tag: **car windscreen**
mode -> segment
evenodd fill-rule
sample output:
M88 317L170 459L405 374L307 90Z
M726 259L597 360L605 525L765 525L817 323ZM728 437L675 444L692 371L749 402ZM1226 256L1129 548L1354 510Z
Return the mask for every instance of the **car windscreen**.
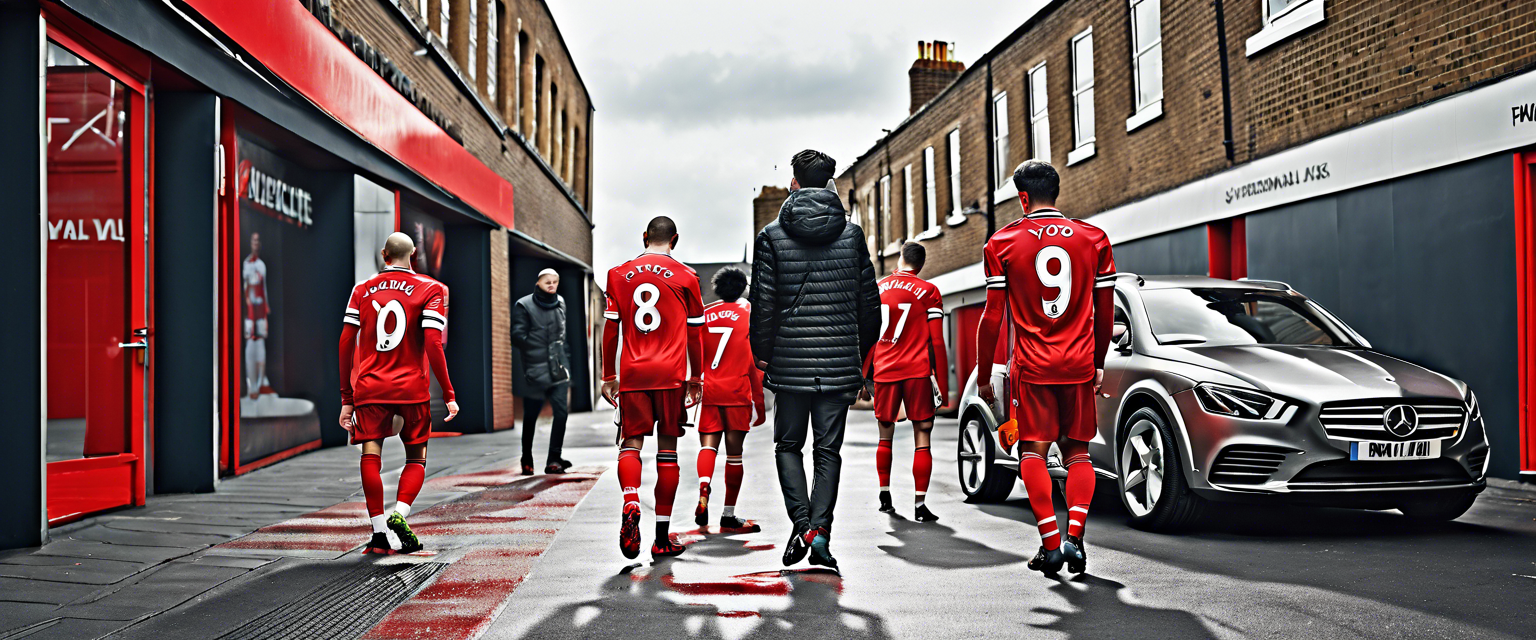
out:
M1296 345L1352 346L1353 342L1337 327L1307 306L1304 298L1293 294L1242 289L1204 288L1143 290L1142 299L1150 321L1150 328L1160 344L1173 344L1219 346L1264 344Z

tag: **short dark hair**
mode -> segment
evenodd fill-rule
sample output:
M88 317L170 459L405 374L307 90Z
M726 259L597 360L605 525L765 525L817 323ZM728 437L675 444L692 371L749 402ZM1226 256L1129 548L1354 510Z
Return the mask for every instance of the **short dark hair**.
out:
M834 177L836 169L836 161L829 156L818 151L807 149L794 155L791 160L793 176L800 187L824 188Z
M658 243L669 242L673 237L677 235L677 229L675 224L668 216L657 216L649 222L645 231L647 242L660 244Z
M722 301L733 301L739 299L745 291L748 283L747 275L741 268L729 266L721 269L712 276L711 281L714 292Z
M908 241L902 246L901 253L901 259L916 272L920 272L925 264L926 256L926 251L925 247L917 242Z
M1046 204L1054 204L1059 194L1060 188L1059 174L1050 163L1042 160L1032 159L1021 163L1016 169L1013 175L1013 181L1018 191L1027 194L1031 202Z

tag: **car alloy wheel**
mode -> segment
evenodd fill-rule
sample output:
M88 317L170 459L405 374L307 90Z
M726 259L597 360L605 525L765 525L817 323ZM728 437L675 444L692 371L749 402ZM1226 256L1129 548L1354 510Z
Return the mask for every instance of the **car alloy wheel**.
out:
M1166 459L1162 439L1157 426L1150 420L1143 418L1130 426L1122 443L1120 456L1121 488L1125 504L1135 517L1145 517L1155 509L1161 497L1164 483L1163 477L1167 470Z
M960 431L958 457L959 477L964 493L969 496L975 495L981 491L990 462L984 448L988 444L983 440L987 437L985 428L979 419L973 417L965 422Z

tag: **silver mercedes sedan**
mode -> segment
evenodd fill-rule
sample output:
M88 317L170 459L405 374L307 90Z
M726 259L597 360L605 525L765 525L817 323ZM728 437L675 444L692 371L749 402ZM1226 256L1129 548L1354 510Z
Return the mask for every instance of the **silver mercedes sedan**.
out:
M1147 278L1121 273L1115 289L1114 342L1106 358L1104 383L1097 401L1098 432L1089 449L1099 474L1114 481L1135 526L1157 531L1186 527L1212 502L1277 500L1313 505L1399 511L1415 519L1450 520L1464 514L1484 487L1489 448L1476 397L1465 383L1372 349L1368 341L1331 313L1283 283L1176 276ZM997 404L991 407L976 395L976 373L972 372L961 401L958 461L960 484L972 502L1000 501L1024 489L1017 479L1015 452L1001 448L995 431L1009 402L1006 365L995 365L991 371ZM1058 481L1066 475L1054 454L1048 464Z

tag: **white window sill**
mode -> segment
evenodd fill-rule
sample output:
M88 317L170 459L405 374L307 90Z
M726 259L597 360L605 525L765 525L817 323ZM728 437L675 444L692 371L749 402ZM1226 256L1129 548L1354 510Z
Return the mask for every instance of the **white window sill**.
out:
M1270 23L1246 41L1246 55L1250 57L1303 31L1324 21L1324 0L1308 0Z
M1132 116L1126 122L1126 132L1130 133L1159 118L1163 115L1163 99L1159 99L1144 107Z
M1096 154L1096 147L1094 142L1089 142L1069 152L1067 165L1070 166L1080 163L1092 157Z
M943 235L943 227L935 226L929 228L918 235L913 239L919 241L933 239Z
M952 212L945 220L945 222L948 226L953 227L959 226L963 224L968 220L965 214L958 210Z
M992 196L994 205L1003 203L1018 198L1018 191L1010 179L1007 183L998 187Z

